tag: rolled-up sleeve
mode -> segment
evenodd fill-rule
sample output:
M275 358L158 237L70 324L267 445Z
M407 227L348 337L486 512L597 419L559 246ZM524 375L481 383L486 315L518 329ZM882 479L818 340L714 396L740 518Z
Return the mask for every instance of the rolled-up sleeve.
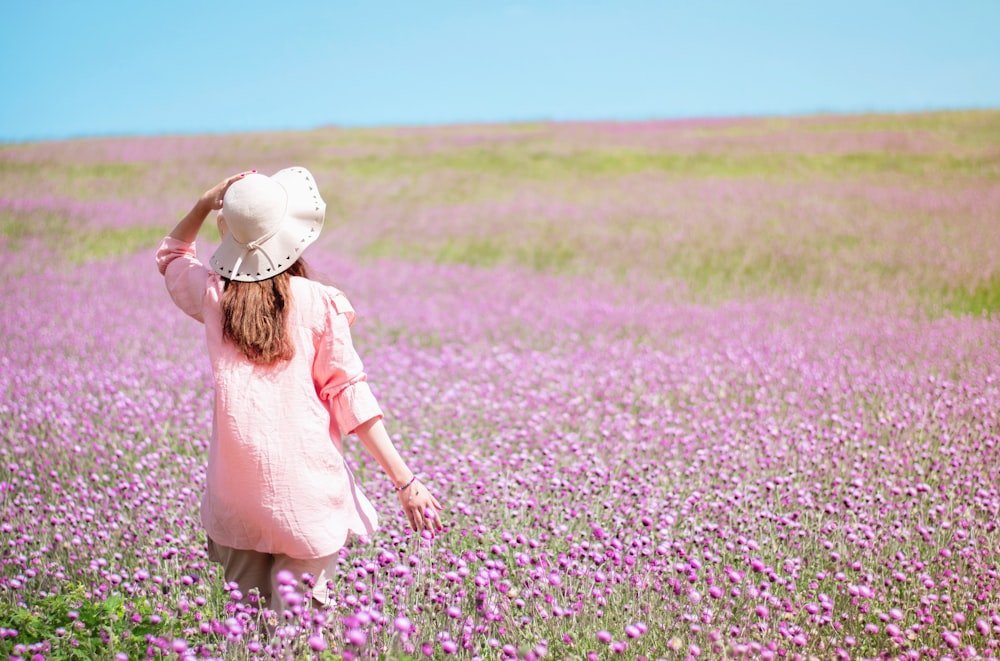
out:
M165 279L166 287L171 298L180 309L198 321L204 322L202 308L207 287L212 274L197 258L195 245L166 236L161 242L156 252L156 261L158 269Z
M313 376L321 399L326 403L341 435L345 436L353 432L362 424L370 420L384 417L380 407L366 380L363 364L353 345L350 328L354 320L354 311L344 295L337 292L326 298L326 323L318 344Z

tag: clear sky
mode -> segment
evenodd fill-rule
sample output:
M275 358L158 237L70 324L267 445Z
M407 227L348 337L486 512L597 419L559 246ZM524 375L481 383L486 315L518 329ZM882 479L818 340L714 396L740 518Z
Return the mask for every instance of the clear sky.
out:
M1000 0L521 0L297 1L129 0L0 0L0 140L13 141L81 136L304 129L325 125L349 126L590 119L609 120L1000 107Z

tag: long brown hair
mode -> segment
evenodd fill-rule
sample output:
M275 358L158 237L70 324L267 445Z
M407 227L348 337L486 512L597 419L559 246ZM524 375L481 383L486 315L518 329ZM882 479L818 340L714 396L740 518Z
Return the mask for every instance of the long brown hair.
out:
M290 280L293 276L309 277L306 265L301 258L285 271L271 278L256 282L226 280L221 300L224 338L232 342L254 364L271 365L277 362L291 359L294 354L294 346L287 330L287 315L291 303Z

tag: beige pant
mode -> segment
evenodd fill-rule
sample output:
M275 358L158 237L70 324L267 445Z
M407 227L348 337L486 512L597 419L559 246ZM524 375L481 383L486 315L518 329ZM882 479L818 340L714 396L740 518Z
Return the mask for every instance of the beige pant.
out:
M208 555L210 560L222 564L226 581L237 583L244 596L256 588L268 607L278 611L284 609L285 605L280 599L277 578L278 571L288 570L300 581L297 587L298 591L321 605L326 605L330 599L327 583L334 575L338 554L315 559L299 559L281 554L271 554L249 550L235 549L218 544L208 538ZM310 573L315 579L313 586L306 585L301 582L302 573Z

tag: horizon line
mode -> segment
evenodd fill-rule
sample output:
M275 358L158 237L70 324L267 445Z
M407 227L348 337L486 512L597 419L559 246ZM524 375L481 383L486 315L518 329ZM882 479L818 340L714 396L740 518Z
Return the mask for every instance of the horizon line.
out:
M529 116L504 120L469 119L387 122L334 122L303 126L289 125L239 129L207 129L104 132L99 131L50 135L41 135L19 138L0 135L0 146L66 142L85 140L187 137L212 137L280 133L303 133L328 129L352 130L433 128L546 124L630 124L695 122L699 121L716 122L752 120L836 117L927 115L968 112L1000 112L1000 105L977 105L971 104L913 109L826 110L746 113L656 115L619 117L574 117L558 118Z

